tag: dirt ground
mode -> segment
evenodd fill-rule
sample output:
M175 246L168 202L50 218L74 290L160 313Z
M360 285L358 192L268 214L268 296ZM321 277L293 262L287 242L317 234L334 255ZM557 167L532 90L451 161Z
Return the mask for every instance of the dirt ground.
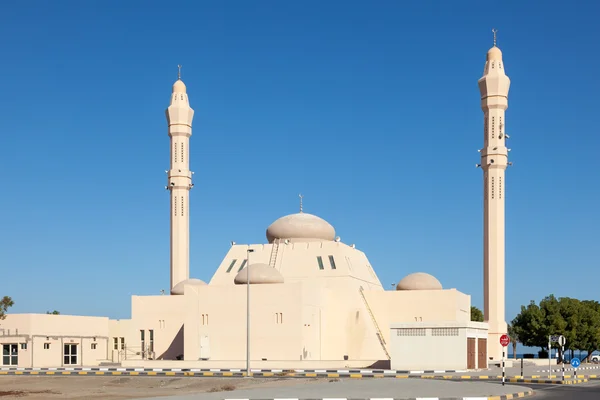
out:
M289 386L331 381L330 378L256 378L249 379L239 378L181 377L143 377L115 376L111 377L89 376L9 376L0 376L0 400L17 399L23 400L82 399L118 400L210 392L228 391L259 386L264 387Z

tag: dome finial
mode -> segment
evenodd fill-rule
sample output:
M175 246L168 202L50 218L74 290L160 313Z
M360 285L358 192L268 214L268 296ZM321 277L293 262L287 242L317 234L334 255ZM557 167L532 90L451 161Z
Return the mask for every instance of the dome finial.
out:
M493 34L493 46L496 47L497 45L497 29L493 28L492 30Z
M181 70L182 66L180 65L178 65L178 80L182 79L181 78Z
M303 197L305 197L301 194L299 194L300 202L300 213L304 212L303 211Z

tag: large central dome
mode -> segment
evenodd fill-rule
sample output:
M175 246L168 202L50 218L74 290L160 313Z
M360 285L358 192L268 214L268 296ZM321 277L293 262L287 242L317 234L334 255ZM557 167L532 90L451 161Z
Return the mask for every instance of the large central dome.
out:
M299 213L284 216L278 219L267 228L266 234L268 242L271 243L276 239L287 239L293 242L320 241L333 241L335 238L335 229L328 222L317 216L310 214L301 212Z

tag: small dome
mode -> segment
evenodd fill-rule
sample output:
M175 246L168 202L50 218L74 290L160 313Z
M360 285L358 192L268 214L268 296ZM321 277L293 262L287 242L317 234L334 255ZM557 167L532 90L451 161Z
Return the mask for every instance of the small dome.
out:
M247 284L248 280L248 273L250 277L250 284L264 284L283 283L284 279L280 272L266 264L257 263L249 266L243 269L235 276L234 281L235 284Z
M302 212L285 216L278 219L269 226L266 232L267 240L271 243L276 239L288 239L299 242L308 241L318 241L322 240L331 241L335 240L335 229L328 222L317 216L310 214Z
M172 89L173 93L177 92L178 93L186 93L186 86L181 80L177 80L174 84Z
M442 290L442 286L440 282L433 276L429 274L421 272L410 274L403 278L397 285L396 290Z
M186 285L199 286L203 286L208 285L203 281L199 279L191 278L186 280L185 280L177 284L172 288L171 293L173 295L183 295L184 293L184 286Z
M495 46L491 48L490 49L487 54L487 61L498 60L502 60L502 53L500 49L497 47Z

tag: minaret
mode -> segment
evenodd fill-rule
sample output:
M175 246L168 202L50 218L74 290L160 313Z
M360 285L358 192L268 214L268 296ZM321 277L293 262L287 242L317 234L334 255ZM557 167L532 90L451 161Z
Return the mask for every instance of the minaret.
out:
M178 80L173 85L170 104L166 111L168 126L168 134L170 138L170 168L168 172L168 183L167 188L170 192L171 197L170 218L170 249L171 257L170 261L171 273L171 292L175 285L189 278L189 190L193 187L192 180L192 173L189 169L189 140L191 132L194 111L189 105L188 97L185 84L181 80L181 66L179 66Z
M483 76L478 81L481 97L481 107L484 113L484 147L480 150L481 156L481 166L484 177L484 319L489 325L487 346L488 350L488 359L497 360L501 359L502 348L499 342L500 336L507 333L507 325L505 319L505 173L508 164L508 150L506 146L505 121L505 111L508 107L508 96L510 81L505 72L501 51L496 45L496 30L494 30L494 45L488 52Z

